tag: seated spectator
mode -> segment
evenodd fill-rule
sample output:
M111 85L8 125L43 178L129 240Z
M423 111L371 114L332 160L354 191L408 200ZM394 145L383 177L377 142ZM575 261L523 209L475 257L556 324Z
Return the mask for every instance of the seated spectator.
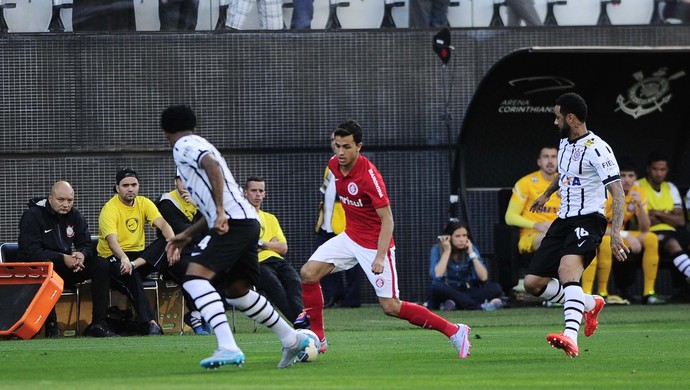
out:
M557 147L542 147L537 163L539 170L523 177L516 182L505 216L506 224L520 228L519 253L532 253L538 249L546 232L557 216L557 212L560 206L560 196L551 197L544 207L537 213L531 212L530 208L536 199L543 194L557 176Z
M119 272L120 276L113 280L112 286L127 297L137 314L142 333L150 335L159 335L164 333L155 319L149 302L144 292L142 279L139 273L133 271L146 263L153 264L159 259L166 245L165 239L173 238L174 234L171 227L163 218L153 202L146 197L138 196L139 186L138 174L130 168L124 168L116 174L115 195L103 206L99 218L99 237L97 249L99 258L109 263L111 273ZM161 230L164 236L145 247L144 227L147 222ZM167 258L169 265L174 265L180 258Z
M619 163L621 180L625 196L625 204L623 220L623 226L627 227L634 221L637 229L627 229L620 232L625 243L630 249L632 253L642 253L642 267L644 276L643 297L643 304L662 304L666 301L655 295L655 285L659 261L657 236L653 232L649 232L650 222L647 210L647 195L636 183L637 178L633 164L624 158ZM582 278L582 286L585 294L592 294L593 285L595 274L598 282L598 294L610 304L630 302L627 298L627 290L634 280L636 268L630 260L626 261L625 268L621 268L621 272L616 273L615 279L616 285L621 292L622 297L608 296L608 284L612 266L612 256L610 242L610 237L613 197L608 197L605 204L605 213L608 220L607 233L603 238L596 257L583 273Z
M176 234L181 232L201 219L201 215L193 201L178 173L174 179L175 189L162 195L157 204L158 209L162 216ZM160 260L152 265L148 265L137 269L140 271L148 269L144 276L154 271L161 273L164 277L172 280L180 286L182 285L192 251L205 234L199 234L181 251L180 261L171 266L168 265L166 252L162 252ZM197 334L211 334L210 326L206 323L201 314L194 305L194 301L188 295L184 289L182 289L188 311L184 316L184 322ZM157 235L159 239L165 239L162 231L158 228Z
M245 181L244 195L252 206L254 206L258 214L261 226L261 233L258 244L258 255L260 275L260 283L256 287L259 291L263 291L265 295L282 313L284 317L290 321L295 321L303 309L301 281L299 274L283 257L288 251L287 241L277 219L274 215L261 210L261 205L266 195L264 178L256 176L251 176Z
M96 337L110 337L119 336L112 332L106 321L109 289L109 274L107 262L95 258L91 245L91 237L87 221L78 209L72 206L75 198L73 189L67 181L58 181L52 187L47 199L33 199L29 201L29 207L23 214L20 221L19 232L17 261L26 262L52 262L54 271L63 279L66 286L72 286L90 279L93 303L92 308L92 320L86 335ZM53 308L46 321L46 337L59 337L56 311Z
M685 225L685 218L683 214L680 192L674 184L666 180L669 168L669 160L663 153L654 152L649 155L647 166L647 176L639 181L639 185L646 193L649 206L650 228L658 237L661 263L670 259L678 272L673 272L672 278L675 291L673 301L690 301L690 287L685 279L690 277L690 258L687 253L690 248L690 232L684 229Z
M453 310L457 308L465 310L482 310L489 311L502 308L503 304L500 298L502 292L500 284L488 281L488 271L479 253L470 239L467 226L459 222L449 222L444 229L443 235L438 237L439 243L432 247L430 258L430 275L432 279L430 298L428 305L430 309L438 309L443 302L444 310Z
M159 0L159 6L158 6L160 25L160 31L193 31L196 29L198 14L199 0Z
M542 209L538 212L532 212L530 208L537 198L546 191L557 175L557 160L558 148L550 146L546 146L541 149L537 160L538 170L527 175L518 180L514 186L505 217L506 224L520 228L518 247L520 254L530 254L536 251L539 247L543 238L551 224L557 218L557 212L560 206L560 196L552 196ZM521 280L512 290L516 292L524 292Z

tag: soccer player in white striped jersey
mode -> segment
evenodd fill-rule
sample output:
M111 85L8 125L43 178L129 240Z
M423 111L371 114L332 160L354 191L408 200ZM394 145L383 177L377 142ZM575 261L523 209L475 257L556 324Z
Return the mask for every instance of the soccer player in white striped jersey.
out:
M617 260L624 261L629 251L620 235L624 212L624 194L617 162L610 146L599 137L586 128L587 106L583 98L574 93L566 93L557 98L554 109L555 117L554 124L558 126L561 138L558 155L558 175L545 192L531 206L532 211L537 212L543 207L554 192L559 189L561 201L558 217L552 224L532 260L524 280L524 285L527 291L550 302L563 303L565 328L563 333L546 335L550 346L563 350L567 356L573 358L579 355L578 335L581 324L584 318L586 336L592 335L598 326L598 315L605 303L600 296L585 294L580 283L582 272L591 262L606 230L607 220L604 215L604 206L607 189L613 198L613 211L611 233L611 250Z
M224 305L220 295L210 283L212 279L225 289L226 302L253 320L266 326L278 336L283 347L278 369L288 367L294 363L298 354L310 344L308 338L295 330L282 318L265 298L251 288L259 282L258 245L260 226L256 209L246 199L219 151L205 139L194 134L196 123L196 116L190 107L180 105L169 107L162 112L160 124L173 148L173 157L181 178L203 218L169 240L166 249L169 257L176 254L198 233L208 231L206 235L193 250L183 283L183 287L193 300L204 319L213 329L219 345L213 355L199 362L202 367L212 369L228 364L240 366L245 362L245 356L236 343L228 323Z

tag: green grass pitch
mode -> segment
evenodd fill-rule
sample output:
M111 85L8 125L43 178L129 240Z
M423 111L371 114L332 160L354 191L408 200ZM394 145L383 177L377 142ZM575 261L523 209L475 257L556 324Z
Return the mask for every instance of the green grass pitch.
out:
M378 306L355 309L329 309L325 311L329 351L311 363L298 363L284 370L274 368L280 357L280 343L271 332L262 327L254 334L251 321L239 317L236 339L248 358L242 368L228 366L212 371L201 370L197 362L210 355L216 345L214 336L170 335L159 337L130 337L103 339L73 338L0 341L0 389L294 389L609 389L688 389L690 356L690 305L638 306L609 306L602 311L598 332L588 339L581 334L579 339L580 357L568 359L562 351L551 348L545 340L546 333L562 331L563 309L536 307L506 309L493 312L445 312L439 313L453 322L464 322L471 326L471 357L462 361L442 333L417 328L404 321L384 316Z

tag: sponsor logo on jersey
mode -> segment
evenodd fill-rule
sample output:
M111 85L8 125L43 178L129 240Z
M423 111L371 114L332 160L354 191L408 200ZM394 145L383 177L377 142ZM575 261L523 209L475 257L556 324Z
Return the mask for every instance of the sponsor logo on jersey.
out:
M377 191L379 198L383 198L383 193L375 174L374 170L373 169L369 169L368 172Z
M130 218L125 221L125 225L128 230L132 233L136 232L138 230L139 226L139 222L138 218Z
M561 183L568 186L580 186L581 184L581 179L575 176L565 176L565 175L561 177Z
M347 197L340 196L340 200L342 204L345 204L356 207L363 207L363 203L361 199L357 199L356 201L352 200Z

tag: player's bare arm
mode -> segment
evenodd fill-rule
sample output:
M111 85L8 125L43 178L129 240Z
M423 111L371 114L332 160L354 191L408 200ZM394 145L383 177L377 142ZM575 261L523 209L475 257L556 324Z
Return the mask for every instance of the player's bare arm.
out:
M182 248L189 244L194 236L207 230L207 223L205 217L203 217L183 231L171 238L167 239L166 249L166 253L169 258L176 256L179 258Z
M671 212L667 212L658 210L650 210L650 217L652 225L662 223L668 224L677 228L681 228L685 225L684 219L683 212L681 208L674 208Z
M530 208L530 212L537 212L542 211L544 206L548 201L553 193L559 188L559 176L560 175L556 174L555 179L551 183L545 192L538 198L534 201Z
M376 257L372 265L372 272L377 275L382 273L384 269L385 261L388 250L392 237L394 227L394 223L390 206L375 209L381 221L381 228L378 239L377 252Z
M214 224L214 229L220 234L225 234L228 230L228 218L223 206L223 191L224 177L219 162L211 155L207 154L202 158L201 165L208 175L212 190L211 192L216 208L217 217Z
M612 253L618 261L623 261L627 259L627 255L630 251L625 244L620 234L622 228L624 212L625 195L621 181L620 180L610 183L606 187L612 197L612 211L611 234L611 247Z
M161 230L162 233L166 240L171 238L175 236L174 232L171 226L167 222L164 218L160 217L153 221L154 226ZM171 254L173 256L167 256L168 264L172 266L179 261L180 257L180 253L179 252Z

